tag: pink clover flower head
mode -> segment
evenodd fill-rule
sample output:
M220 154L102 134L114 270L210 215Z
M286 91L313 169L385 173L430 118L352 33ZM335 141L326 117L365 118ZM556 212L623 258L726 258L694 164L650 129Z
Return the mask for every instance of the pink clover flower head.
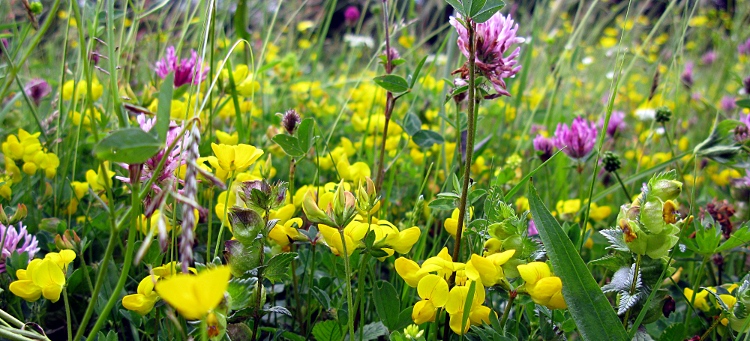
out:
M19 221L17 229L11 225L7 227L0 223L0 245L2 245L2 250L0 254L0 273L6 272L6 261L14 252L23 253L27 253L29 260L33 259L36 253L40 251L36 237L28 233L27 229Z
M174 86L179 87L185 84L197 84L205 79L208 74L208 67L202 67L202 59L199 59L195 50L191 50L191 57L186 59L179 59L176 54L174 47L171 46L166 49L166 56L162 59L156 62L155 71L160 78L164 79L169 73L174 72Z
M735 98L732 96L725 96L721 99L720 103L720 107L723 111L727 112L731 112L737 108L737 106L735 102Z
M510 15L506 16L498 12L485 22L476 24L476 47L475 64L480 73L489 79L497 93L494 97L505 96L511 96L507 89L505 79L514 77L521 69L517 59L520 53L520 46L513 49L514 45L523 43L525 39L517 36L518 25L513 20ZM457 44L464 56L469 57L469 42L468 31L459 20L461 16L449 18L450 23L458 32ZM462 76L468 79L468 74ZM462 73L469 73L465 69Z
M554 143L553 139L544 137L540 134L537 134L533 141L533 146L536 151L539 152L540 158L544 161L548 160L552 156L554 149Z
M620 111L613 111L611 114L609 123L607 127L607 131L606 132L608 137L614 137L618 131L624 130L628 126L625 122L625 113ZM601 118L598 123L597 127L600 127L604 125L604 118Z
M555 132L554 141L556 147L563 150L569 157L579 160L587 156L593 150L598 134L595 125L579 116L574 120L570 126L562 123L558 124Z
M355 6L349 6L344 10L344 15L345 23L350 26L356 24L360 17L360 13L359 9Z

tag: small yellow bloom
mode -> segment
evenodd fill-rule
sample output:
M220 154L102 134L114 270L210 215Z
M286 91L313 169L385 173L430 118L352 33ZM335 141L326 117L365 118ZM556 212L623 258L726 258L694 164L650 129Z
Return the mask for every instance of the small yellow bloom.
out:
M223 144L218 144L212 143L211 145L218 162L218 166L224 171L229 172L242 172L246 170L263 155L263 151L253 146L245 144L241 144L232 146Z
M546 306L551 309L565 309L567 306L562 295L562 283L560 278L552 275L548 265L543 262L529 262L531 263L519 265L518 270L520 275L526 283L525 285L527 292L535 303Z
M403 257L398 257L395 261L394 265L397 272L408 285L412 287L416 288L421 279L427 275L427 273L419 273L420 267L416 262L407 258Z
M18 279L10 284L9 288L11 292L27 301L32 302L37 300L42 296L54 303L58 301L65 284L65 275L63 270L53 258L47 258L43 259L35 259L30 262L26 270L19 269L16 273Z
M701 289L695 294L695 298L693 302L694 307L701 310L705 312L710 310L711 308L707 299L709 294L709 292L705 290ZM693 296L694 292L691 288L686 287L684 290L684 295L687 301L693 300Z
M220 144L231 145L237 145L239 140L238 132L235 132L231 134L218 130L215 131L216 136L220 143Z
M129 310L134 311L143 316L149 313L153 308L155 303L158 301L159 297L154 290L155 282L159 280L160 276L153 276L149 275L140 282L137 289L137 293L123 297L122 302L123 307Z
M205 270L197 275L185 274L177 274L161 281L157 282L155 287L156 291L161 298L174 308L187 320L198 320L202 319L210 312L218 306L223 299L231 276L231 269L227 266L221 266L211 269Z
M426 322L434 321L437 308L444 306L448 300L448 285L444 278L433 274L430 274L423 277L419 282L417 286L417 291L422 300L415 304L412 313L412 318L416 324L420 324Z

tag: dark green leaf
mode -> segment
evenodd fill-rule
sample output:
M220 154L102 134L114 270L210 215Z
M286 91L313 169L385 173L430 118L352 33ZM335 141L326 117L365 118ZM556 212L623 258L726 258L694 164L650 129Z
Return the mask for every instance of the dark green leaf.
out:
M409 85L406 80L402 77L395 75L382 75L374 78L375 83L387 90L393 93L401 93L405 92L409 90Z
M400 301L397 292L391 283L384 281L378 281L373 289L373 300L377 313L384 325L390 330L395 330L399 323L399 317L395 312L400 310Z
M315 302L316 300L323 308L327 310L331 308L330 298L327 293L315 285L314 287L310 288L312 294L315 298Z
M544 166L548 163L552 161L559 153L560 155L561 150L556 151L548 160L544 162L526 175L505 195L506 198L510 198L521 189L521 186L530 178L535 174Z
M233 310L238 310L247 307L251 301L253 291L252 288L257 281L255 278L242 279L235 277L230 280L227 288L227 292L230 298L229 302L231 303L229 308Z
M480 10L484 7L487 0L465 0L465 5L464 7L469 9L468 12L468 16L473 18Z
M533 218L553 266L554 273L561 278L563 285L563 295L568 306L568 309L576 323L583 339L588 340L627 340L628 336L619 319L578 253L575 247L543 203L532 183L529 183L529 195L528 195Z
M742 100L737 100L736 103L737 106L743 108L750 108L750 99L740 99Z
M315 122L313 118L305 118L300 124L297 131L298 145L301 151L305 154L309 151L313 144L314 138L315 138L314 134Z
M395 329L397 330L401 330L405 328L407 326L413 323L412 316L413 306L409 306L403 310L399 313L398 318L399 322Z
M340 325L336 321L332 320L328 320L316 324L313 328L312 333L316 340L320 340L339 341L343 340L344 334Z
M473 305L473 301L476 288L476 282L472 281L469 287L469 290L465 299L463 310L462 319L462 330L469 322L469 316L471 312L471 306Z
M174 72L168 74L162 83L159 92L156 123L154 128L160 141L166 141L166 136L169 126L171 115L171 105L174 86Z
M458 0L446 0L446 2L454 8L456 12L457 12L463 15L461 16L465 16L466 10L465 12L464 7L462 3Z
M456 200L452 198L439 198L430 202L428 206L432 209L439 210L451 210L455 208L456 208Z
M277 282L286 279L289 275L289 271L291 262L297 257L297 253L293 252L283 252L285 253L280 253L274 256L268 261L266 270L263 273L265 278L273 282Z
M416 133L421 130L422 123L420 119L416 114L410 112L405 115L404 120L402 127L406 133L410 136L412 136Z
M476 14L472 15L473 20L477 23L482 23L487 21L496 13L505 6L504 2L500 0L487 0L483 7Z
M750 242L750 228L746 223L732 234L729 239L720 245L716 250L716 252L721 252L730 250Z
M96 157L102 160L116 163L137 164L143 163L156 154L163 146L161 142L153 135L146 132L139 128L123 128L115 131L105 137L95 146L93 151Z
M444 142L444 138L438 133L434 131L430 130L421 130L417 132L412 136L413 141L418 145L423 148L429 148L435 144L441 144Z
M388 329L380 322L374 322L364 326L362 331L362 335L359 335L359 332L355 333L355 337L354 340L359 340L366 341L377 340L379 337L388 335Z
M468 91L468 85L464 85L457 88L452 89L452 91L446 95L445 103L449 102L454 97L467 91Z
M287 155L297 158L305 155L305 151L300 147L300 143L298 138L283 133L281 134L277 134L271 139L282 148Z

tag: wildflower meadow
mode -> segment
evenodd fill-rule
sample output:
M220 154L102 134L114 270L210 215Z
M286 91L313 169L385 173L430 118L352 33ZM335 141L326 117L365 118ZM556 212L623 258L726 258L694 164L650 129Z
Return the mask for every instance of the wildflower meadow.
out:
M1 0L0 17L0 340L204 340L484 340L503 341L526 340L750 340L750 2L735 0L64 0Z

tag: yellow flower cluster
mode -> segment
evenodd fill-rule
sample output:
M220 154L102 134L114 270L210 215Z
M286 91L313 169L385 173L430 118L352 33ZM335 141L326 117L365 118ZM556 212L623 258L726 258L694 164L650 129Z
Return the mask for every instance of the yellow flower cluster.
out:
M525 282L526 291L531 297L534 302L538 304L543 305L551 309L565 309L567 306L562 295L562 282L560 278L552 275L548 265L543 262L529 262L531 263L519 265L518 270L520 275Z
M18 279L10 284L9 289L13 294L29 302L34 302L43 296L47 299L54 303L58 301L65 285L66 281L66 274L68 265L76 258L75 252L70 250L63 250L59 253L53 252L48 253L44 259L34 259L28 264L27 269L20 269L15 272Z
M21 182L24 173L28 175L34 175L39 171L43 171L47 178L53 178L57 173L57 169L60 165L60 161L56 154L47 151L42 145L39 139L40 132L32 134L20 128L17 135L12 134L7 136L6 140L2 144L2 149L5 159L5 168L4 183L0 188L0 196L10 200L11 190L11 184Z
M344 243L346 243L346 249L349 256L351 256L357 248L364 246L363 240L369 231L373 231L375 235L375 241L374 245L378 246L390 256L397 252L401 254L407 254L418 240L421 234L421 230L415 226L402 230L400 230L390 222L382 219L371 218L371 222L368 224L363 216L359 215L344 228L344 236L343 241L340 235L338 229L320 223L318 227L325 242L335 255L339 255L344 249Z
M171 262L152 269L152 273L141 280L137 288L136 294L125 295L122 300L123 307L129 310L134 311L143 316L149 313L153 308L155 303L159 300L159 296L154 290L155 285L159 280L168 278L176 274L180 268L180 263L176 262ZM189 268L189 271L195 274L197 271L193 268Z

